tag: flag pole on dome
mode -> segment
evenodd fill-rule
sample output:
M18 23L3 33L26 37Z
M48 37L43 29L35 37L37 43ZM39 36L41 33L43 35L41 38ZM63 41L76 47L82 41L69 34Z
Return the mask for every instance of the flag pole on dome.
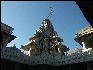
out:
M50 7L50 12L47 17L47 19L51 16L53 11L53 7Z

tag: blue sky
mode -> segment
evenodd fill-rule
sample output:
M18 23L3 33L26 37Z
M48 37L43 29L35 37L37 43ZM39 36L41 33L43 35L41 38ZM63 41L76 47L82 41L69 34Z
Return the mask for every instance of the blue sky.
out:
M50 5L51 6L53 7L53 11L52 16L48 19L50 19L54 27L56 32L58 33L59 37L63 38L64 42L62 43L64 44L70 48L72 51L76 46L76 45L80 48L82 48L78 43L74 41L75 35L76 32L81 29L90 25L89 24L88 22L77 5L74 1L2 1L1 4L1 21L6 24L14 28L13 35L15 35L17 38L12 41L12 42L7 45L9 47L14 45L15 43L18 49L19 47L20 49L21 45L27 44L25 43L29 42L29 38L33 36L34 33L39 27L42 22L42 20L46 18L47 17L50 10L49 9Z

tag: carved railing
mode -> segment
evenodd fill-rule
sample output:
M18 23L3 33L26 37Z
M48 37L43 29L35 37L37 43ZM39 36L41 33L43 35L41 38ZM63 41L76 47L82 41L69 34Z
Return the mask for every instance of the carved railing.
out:
M3 48L1 51L1 59L5 59L18 62L21 63L30 65L45 64L56 66L61 65L71 64L76 63L89 61L93 61L93 49L90 50L85 52L79 53L67 54L69 55L63 56L57 56L47 55L44 53L40 54L42 55L34 56L30 56L23 54L20 53L22 52L17 49L13 50L13 48L11 51L11 48Z

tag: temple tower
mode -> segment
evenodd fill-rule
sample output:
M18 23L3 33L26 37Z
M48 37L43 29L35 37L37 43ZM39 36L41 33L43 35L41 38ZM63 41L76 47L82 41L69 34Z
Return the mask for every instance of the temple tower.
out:
M29 41L31 41L21 47L21 49L28 51L29 56L30 55L35 55L33 54L38 55L44 52L45 52L49 54L52 54L65 55L64 52L69 51L69 48L68 48L60 42L64 42L62 41L64 40L59 37L58 36L57 32L55 31L53 26L50 20L48 19L44 19L38 30L37 29L33 37L29 38Z
M43 20L43 21L38 30L37 29L35 33L34 36L29 39L29 41L31 41L26 44L21 46L21 50L22 49L27 51L29 56L34 55L39 55L43 53L55 55L66 55L63 53L69 51L69 48L68 48L60 42L64 42L62 41L64 40L59 37L58 36L57 32L55 31L53 26L50 20L49 21L49 16L53 15L52 14L52 12L53 8L51 6L50 9L51 10L47 18Z

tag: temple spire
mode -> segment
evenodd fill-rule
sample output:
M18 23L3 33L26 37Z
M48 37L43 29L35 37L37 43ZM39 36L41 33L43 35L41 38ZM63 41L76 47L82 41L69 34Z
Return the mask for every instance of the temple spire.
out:
M53 9L54 8L50 7L50 12L47 17L47 19L52 15Z
M43 20L43 21L39 28L35 33L33 37L29 38L29 41L31 41L26 44L22 46L21 45L21 49L26 50L30 56L37 55L42 55L40 54L46 55L46 54L55 56L58 55L62 56L65 55L64 52L69 51L69 48L66 48L68 47L62 44L63 41L64 40L59 37L58 36L57 32L55 31L53 26L51 22L48 18L52 15L53 9L54 8L50 7L50 13L49 13L47 18Z

